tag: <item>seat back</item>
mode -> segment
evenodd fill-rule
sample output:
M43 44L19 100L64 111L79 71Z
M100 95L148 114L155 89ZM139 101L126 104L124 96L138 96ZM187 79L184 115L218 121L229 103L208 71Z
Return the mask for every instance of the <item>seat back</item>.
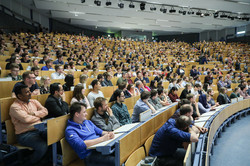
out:
M141 147L139 148L132 153L129 157L125 163L125 166L134 166L138 164L141 160L145 158L145 152L143 147Z
M155 135L153 135L149 137L146 141L144 145L146 154L147 157L149 155L149 151L152 143L152 141Z
M13 145L17 143L15 132L14 126L10 119L6 120L5 122L7 134L7 144Z

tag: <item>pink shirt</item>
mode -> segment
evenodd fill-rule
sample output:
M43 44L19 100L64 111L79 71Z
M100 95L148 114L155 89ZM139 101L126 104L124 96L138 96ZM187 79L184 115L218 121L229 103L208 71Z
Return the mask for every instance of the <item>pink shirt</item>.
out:
M41 105L39 101L32 99L30 99L29 103L26 103L18 99L16 99L12 105L11 105L9 114L10 114L13 125L14 123L15 130L15 134L20 134L34 129L33 125L41 122L41 118L45 117L48 113L47 109Z

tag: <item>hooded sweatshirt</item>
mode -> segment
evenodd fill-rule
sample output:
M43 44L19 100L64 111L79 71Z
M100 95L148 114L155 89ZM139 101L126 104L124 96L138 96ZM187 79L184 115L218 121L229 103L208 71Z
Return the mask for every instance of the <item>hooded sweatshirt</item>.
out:
M91 154L92 150L88 149L87 148L86 144L83 142L86 140L90 140L98 138L101 136L103 131L94 125L90 120L86 120L81 124L76 123L73 121L69 119L67 125L65 132L65 138L66 140L74 150L76 152L80 159L84 159L85 158Z

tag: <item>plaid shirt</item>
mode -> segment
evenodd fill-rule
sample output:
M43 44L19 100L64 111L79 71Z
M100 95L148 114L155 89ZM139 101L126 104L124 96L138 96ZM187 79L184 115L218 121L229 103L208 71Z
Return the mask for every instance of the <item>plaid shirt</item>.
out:
M123 125L132 123L129 112L128 111L127 107L126 105L122 103L120 104L116 102L111 108L113 112L114 115L119 122L121 126Z

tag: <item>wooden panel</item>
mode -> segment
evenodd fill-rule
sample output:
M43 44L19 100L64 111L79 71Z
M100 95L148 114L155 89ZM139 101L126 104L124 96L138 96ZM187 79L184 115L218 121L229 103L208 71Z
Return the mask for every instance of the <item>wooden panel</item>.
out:
M1 123L2 123L7 120L10 119L9 112L10 107L15 100L15 98L8 97L10 98L4 98L0 99L1 111Z
M191 144L189 144L184 158L183 166L191 166L192 165L191 156L192 155L191 152Z
M156 135L153 135L149 137L146 141L144 145L146 154L147 157L149 155L149 151L154 137Z
M157 131L166 121L163 115L165 114L162 113L160 114L155 117L154 118L154 132L158 132Z
M158 119L153 118L144 123L141 127L141 144L144 144L147 139L152 135L154 134L155 130L154 131L155 127L155 121Z
M65 102L69 104L67 105L70 105L71 100L73 96L73 91L68 91L64 92L65 94Z
M139 148L131 154L126 162L125 161L125 166L133 166L138 164L141 160L145 158L145 152L143 147L141 147Z
M11 121L10 119L8 120L5 121L5 122L7 134L7 144L11 144L12 145L17 143L15 132L14 126Z
M16 83L20 81L3 81L1 82L0 83L0 93L1 91L0 96L0 98L11 97L13 88Z
M135 98L133 97L129 97L131 98L126 98L124 102L125 105L127 106L128 110L133 109L133 108L135 104Z
M47 139L48 145L50 145L59 141L63 138L65 134L64 133L66 128L67 122L67 121L69 118L69 114L67 115L61 116L53 119L49 119L47 122L47 133L48 141Z
M125 162L130 155L131 154L138 148L140 147L140 136L141 138L140 133L141 135L140 129L141 129L140 127L136 129L120 140L120 165Z
M114 89L115 88L111 86L109 87L102 87L101 90L103 93L105 98L110 98L112 96Z
M45 106L45 103L47 99L50 94L41 94L43 95L39 95L38 94L37 99L43 106Z

